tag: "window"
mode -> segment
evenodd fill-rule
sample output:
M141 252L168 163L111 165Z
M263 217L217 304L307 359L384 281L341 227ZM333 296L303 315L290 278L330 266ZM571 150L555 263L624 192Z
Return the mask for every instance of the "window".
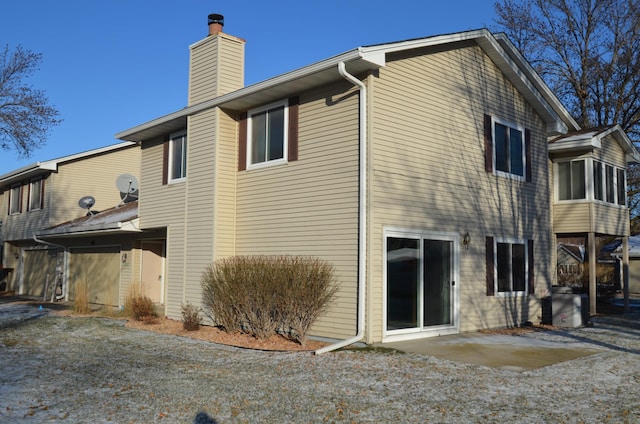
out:
M484 127L485 135L485 167L487 172L493 172L495 174L528 181L532 180L530 141L530 131L521 127L494 118L489 115L485 115Z
M602 162L596 161L593 162L594 186L594 199L604 201L604 196L603 173L603 166Z
M29 188L29 200L28 209L29 211L43 209L43 188L44 186L42 178L37 178L31 180Z
M617 169L617 203L620 205L626 205L626 173L624 169Z
M585 172L585 160L578 160L576 161L559 162L557 167L558 195L558 200L568 200L585 199L586 195Z
M10 193L9 204L9 214L19 214L22 210L21 206L22 200L22 188L19 184L11 187Z
M299 97L295 96L288 99L246 112L240 113L238 118L238 171L243 171L249 168L261 167L267 165L293 162L298 160L298 121Z
M249 166L273 162L281 162L286 161L287 119L287 102L276 103L256 110L249 111L248 133L249 139L247 156Z
M517 293L527 293L531 294L534 292L533 281L533 240L521 240L495 239L492 237L487 237L487 295L492 296L496 294L506 295Z
M617 204L622 206L626 206L626 170L623 168L619 168L612 165L606 164L597 160L592 160L593 166L593 199L596 200L613 204Z
M187 137L186 132L182 132L171 135L169 142L169 158L168 162L169 182L174 182L182 180L186 178L187 152Z

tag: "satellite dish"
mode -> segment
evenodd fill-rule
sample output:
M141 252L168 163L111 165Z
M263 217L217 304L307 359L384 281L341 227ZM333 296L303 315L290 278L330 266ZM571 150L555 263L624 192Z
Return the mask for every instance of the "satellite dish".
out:
M90 209L95 205L95 198L92 196L83 196L83 197L79 199L78 204L81 208L86 209L87 209L89 215L91 213Z
M138 191L139 185L136 177L130 174L123 174L118 176L116 180L116 185L121 195L121 201L119 205L130 202L138 198Z
M121 193L126 194L133 194L138 191L138 182L135 176L128 174L123 174L118 176L116 180L116 186Z

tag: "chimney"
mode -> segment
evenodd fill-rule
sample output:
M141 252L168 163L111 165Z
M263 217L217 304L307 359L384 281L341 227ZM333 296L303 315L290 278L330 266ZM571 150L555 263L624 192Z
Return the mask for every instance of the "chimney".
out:
M224 16L220 14L209 14L208 19L209 35L217 34L222 32L222 29L224 25Z
M208 14L208 36L190 46L190 61L188 102L189 106L232 92L244 86L244 52L245 40L222 32L224 21L223 14Z

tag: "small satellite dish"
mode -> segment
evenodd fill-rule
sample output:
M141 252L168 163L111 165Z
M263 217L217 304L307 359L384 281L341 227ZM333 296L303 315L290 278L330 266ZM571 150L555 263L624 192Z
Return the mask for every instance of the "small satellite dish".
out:
M133 194L138 191L138 182L135 176L128 174L123 174L118 176L116 180L116 186L121 193L126 194Z
M92 214L91 213L90 209L95 205L95 198L91 196L83 196L83 197L79 199L78 204L81 208L86 209L88 214Z

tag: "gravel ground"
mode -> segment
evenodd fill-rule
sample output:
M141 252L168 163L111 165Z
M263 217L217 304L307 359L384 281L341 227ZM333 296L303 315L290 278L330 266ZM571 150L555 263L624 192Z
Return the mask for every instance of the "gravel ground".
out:
M422 355L370 350L348 350L317 356L307 353L274 353L228 347L190 339L125 328L122 321L102 318L75 318L47 315L33 307L31 314L13 310L4 317L21 314L22 320L3 320L2 310L12 305L0 305L0 422L45 422L187 423L286 422L517 423L640 423L640 315L596 318L594 327L574 330L533 333L517 337L531 337L554 341L580 341L604 350L598 354L526 372L515 372L455 362Z

